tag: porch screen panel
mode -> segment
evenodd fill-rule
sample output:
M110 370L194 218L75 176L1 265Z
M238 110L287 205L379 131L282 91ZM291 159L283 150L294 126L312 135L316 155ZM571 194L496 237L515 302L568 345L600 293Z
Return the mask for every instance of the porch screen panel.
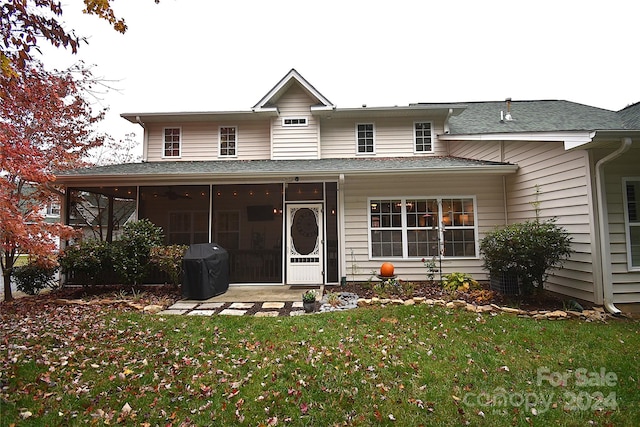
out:
M140 218L146 218L156 225L162 228L165 236L165 243L169 245L178 244L190 245L196 243L209 243L209 235L210 189L208 185L190 186L174 185L176 186L154 186L140 187Z
M283 229L283 184L230 184L230 185L213 185L212 228L212 240L228 250L230 283L282 283L283 279L282 269L283 249L282 243Z

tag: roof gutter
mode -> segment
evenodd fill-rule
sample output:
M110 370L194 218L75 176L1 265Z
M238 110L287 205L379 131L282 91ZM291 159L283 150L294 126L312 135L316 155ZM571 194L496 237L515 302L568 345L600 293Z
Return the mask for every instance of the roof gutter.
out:
M595 167L596 171L596 187L600 245L602 269L602 289L605 309L612 314L620 316L621 312L614 304L613 299L613 280L611 264L611 257L608 221L608 212L605 199L606 195L604 179L604 165L619 157L631 148L632 138L624 137L619 148L597 162Z
M82 174L74 175L59 175L56 182L67 185L92 182L100 183L109 182L146 182L171 181L178 182L198 180L210 180L214 178L259 178L291 176L309 176L313 177L322 176L335 176L342 174L346 176L353 175L363 175L380 174L391 175L414 174L439 174L443 173L472 174L508 174L517 172L518 165L498 165L494 166L472 167L448 167L421 169L417 168L383 170L372 168L352 170L316 170L312 169L281 171L259 171L249 174L245 170L233 171L227 171L220 173L213 173L209 172L189 174L180 173L142 174L111 174L89 175Z

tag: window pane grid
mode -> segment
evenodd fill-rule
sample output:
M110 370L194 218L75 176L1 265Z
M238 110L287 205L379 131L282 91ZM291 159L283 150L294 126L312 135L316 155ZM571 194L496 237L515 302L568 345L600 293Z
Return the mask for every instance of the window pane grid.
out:
M180 128L165 128L164 131L164 147L163 152L165 157L180 157Z
M431 123L427 122L422 123L415 123L415 148L416 152L427 152L432 151L431 130Z
M220 156L236 156L236 127L220 127Z
M369 212L370 224L371 257L390 257L411 258L439 256L441 249L444 257L476 257L476 232L474 216L474 199L470 198L414 199L378 199L370 200Z
M374 135L373 124L357 124L357 145L358 153L374 153Z

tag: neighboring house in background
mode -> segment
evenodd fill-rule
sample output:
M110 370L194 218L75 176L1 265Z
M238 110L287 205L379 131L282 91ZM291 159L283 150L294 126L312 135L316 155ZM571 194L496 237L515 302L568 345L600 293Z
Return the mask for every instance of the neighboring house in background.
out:
M70 204L68 224L77 229L82 229L82 239L95 239L103 241L109 241L116 240L122 233L122 227L127 223L136 219L136 201L129 198L118 198L97 193L76 192L74 197Z
M122 114L125 119L144 127L143 163L88 168L67 172L57 178L71 194L82 191L128 198L137 202L137 217L149 219L164 229L166 243L216 242L229 251L231 284L336 284L343 280L367 280L383 261L392 261L402 280L424 280L427 272L421 259L442 256L443 273L461 271L486 280L479 251L479 239L498 226L535 218L534 202L538 202L541 219L557 217L557 223L571 233L575 255L547 281L545 288L576 298L605 304L614 312L614 303L640 302L640 223L635 206L640 196L640 108L637 104L615 112L564 101L535 101L413 104L399 107L338 108L293 69L249 111L142 113Z

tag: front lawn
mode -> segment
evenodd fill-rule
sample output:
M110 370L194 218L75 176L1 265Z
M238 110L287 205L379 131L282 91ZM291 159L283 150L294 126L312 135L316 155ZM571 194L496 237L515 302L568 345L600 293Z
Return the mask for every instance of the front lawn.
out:
M610 320L607 324L578 321L537 321L506 314L482 315L426 305L360 309L344 312L285 318L162 316L102 308L48 304L33 313L2 313L1 425L135 425L139 426L236 425L324 426L337 425L483 425L500 426L523 425L637 425L640 420L640 322L629 320Z

